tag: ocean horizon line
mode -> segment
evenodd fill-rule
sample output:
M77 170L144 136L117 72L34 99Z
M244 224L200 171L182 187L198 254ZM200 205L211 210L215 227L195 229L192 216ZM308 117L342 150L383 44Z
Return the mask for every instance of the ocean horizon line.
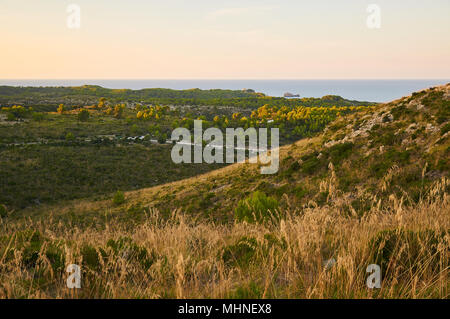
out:
M0 78L0 81L51 81L62 80L67 81L71 80L82 81L82 80L91 81L99 80L106 81L132 81L159 80L190 81L194 80L197 81L201 80L210 81L281 81L418 81L439 80L450 81L450 77L448 78Z
M33 87L67 87L87 85L95 85L110 89L125 89L136 90L156 88L179 90L186 90L196 88L204 90L218 89L229 90L236 90L251 89L269 96L281 97L288 93L305 97L319 98L328 95L338 95L346 99L361 101L384 102L390 101L423 89L448 83L450 79L207 79L202 79L0 79L0 86Z

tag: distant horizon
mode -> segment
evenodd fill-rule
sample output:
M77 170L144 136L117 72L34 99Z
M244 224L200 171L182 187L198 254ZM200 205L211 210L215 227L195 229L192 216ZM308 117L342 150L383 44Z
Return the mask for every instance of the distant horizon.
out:
M228 80L226 81L234 80L243 80L260 81L268 80L272 81L281 80L279 81L285 80L294 81L292 80L304 81L325 80L329 81L334 80L344 81L347 80L351 81L356 80L400 80L404 81L413 80L450 80L450 77L446 78L0 78L0 81L4 81L11 80L15 81L20 80L90 80L88 81L95 80L178 80Z
M194 78L0 78L0 81L10 81L28 80L32 81L37 80L50 80L54 81L61 80L78 80L76 81L86 80L90 81L97 80L109 80L113 81L118 80L118 81L137 80L174 80L178 81L187 80L214 80L218 81L223 80L229 81L238 80L263 81L284 81L282 80L291 81L324 81L322 80L331 81L335 80L338 81L347 81L363 80L368 81L399 80L403 81L432 80L450 80L450 77L446 78L431 78L433 77L425 78L198 78L192 77Z
M193 89L210 90L214 89L233 90L251 89L269 96L282 97L286 93L298 94L302 97L311 97L318 98L328 95L337 95L350 100L381 102L387 102L433 86L443 85L449 83L450 79L268 79L206 79L201 79L0 79L0 86L21 87L77 87L85 85L97 86L108 89L127 89L131 90L156 89L188 90Z

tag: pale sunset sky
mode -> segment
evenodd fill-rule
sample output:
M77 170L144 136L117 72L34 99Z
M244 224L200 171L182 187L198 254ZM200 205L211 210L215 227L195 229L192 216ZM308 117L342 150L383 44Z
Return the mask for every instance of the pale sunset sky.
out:
M450 78L450 0L340 0L317 0L313 1L289 0L268 1L264 0L163 0L72 0L0 0L0 78L5 79L256 79L329 79ZM81 24L79 30L67 27L67 5L78 4L81 10ZM381 10L381 28L369 29L366 22L370 14L366 11L368 4L377 4Z

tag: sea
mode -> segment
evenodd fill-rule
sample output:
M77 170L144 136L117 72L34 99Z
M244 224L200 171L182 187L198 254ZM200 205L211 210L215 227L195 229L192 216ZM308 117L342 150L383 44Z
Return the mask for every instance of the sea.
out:
M195 88L204 89L229 89L233 90L252 89L270 96L282 96L287 92L300 95L300 97L321 97L325 95L338 95L351 100L378 102L387 102L433 86L442 85L450 82L450 79L428 79L368 80L364 79L358 80L286 80L282 79L278 80L269 79L265 80L240 80L178 79L98 79L27 79L15 80L0 79L0 85L19 86L65 86L98 85L106 88L119 89L169 88L178 90Z

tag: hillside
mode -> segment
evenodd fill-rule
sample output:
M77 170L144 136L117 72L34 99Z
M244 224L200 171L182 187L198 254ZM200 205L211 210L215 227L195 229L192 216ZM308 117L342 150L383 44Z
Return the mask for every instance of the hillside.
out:
M355 215L363 215L375 198L380 201L380 205L389 205L389 196L393 194L402 198L405 204L412 205L418 202L436 181L449 176L449 152L450 84L416 93L410 96L379 106L372 110L343 117L334 122L319 136L309 139L305 139L280 149L280 171L273 175L261 175L257 165L245 164L237 164L199 176L172 183L128 193L128 206L145 207L154 207L167 214L176 208L191 215L210 218L214 220L231 221L237 202L256 191L260 191L277 199L282 209L292 208L297 211L312 205L325 206L338 199L351 203L346 209ZM110 204L99 202L98 209L110 208Z
M211 215L216 218L230 217L237 201L257 190L261 191L278 199L282 207L301 207L313 201L319 205L324 205L336 198L351 198L353 207L361 214L364 210L364 198L376 197L383 200L387 199L385 195L394 193L410 204L417 202L423 194L435 181L448 176L450 151L449 147L450 85L417 93L394 102L379 106L374 112L359 113L334 122L324 133L315 138L303 140L281 149L280 156L280 172L272 176L261 175L257 169L248 165L237 165L197 178L142 191L130 195L134 200L163 209L179 207L186 209L188 213ZM332 190L325 187L331 179L335 180L337 188Z
M125 89L111 89L90 85L74 87L24 87L0 86L0 105L12 105L17 104L26 106L41 107L55 111L57 106L61 103L69 105L89 105L96 104L99 98L105 98L110 103L125 103L131 107L140 103L167 104L181 106L221 106L234 107L242 109L255 109L264 105L277 106L346 106L369 105L374 103L343 99L341 96L329 95L319 98L288 99L283 97L270 97L250 89L236 90L228 90L218 89L204 90L198 89L178 90L159 88L154 88L137 90Z
M450 84L419 92L395 101L338 118L321 134L280 148L280 171L273 175L260 175L258 165L236 164L183 180L125 193L125 198L71 200L31 207L16 211L0 206L0 298L444 298L449 298L449 251L450 243L449 152ZM66 264L81 264L83 276L82 288L73 293L66 288ZM370 290L366 284L368 265L380 265L382 281L380 288Z

